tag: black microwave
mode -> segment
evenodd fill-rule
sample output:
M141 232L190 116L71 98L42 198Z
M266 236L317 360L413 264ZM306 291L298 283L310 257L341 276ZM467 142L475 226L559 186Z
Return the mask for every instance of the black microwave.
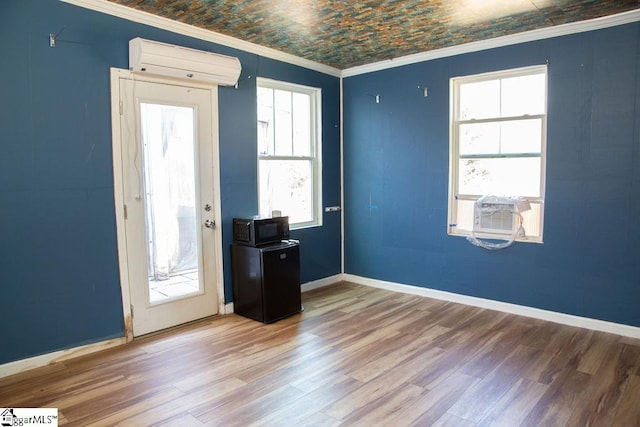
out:
M276 217L264 218L260 217L250 218L233 218L233 239L234 243L256 247L280 242L280 241L289 239L289 225L288 216Z

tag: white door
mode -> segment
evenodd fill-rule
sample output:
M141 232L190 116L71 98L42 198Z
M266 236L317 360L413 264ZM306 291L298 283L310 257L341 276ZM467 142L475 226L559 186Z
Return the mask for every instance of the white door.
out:
M125 259L120 254L121 277L128 282L131 310L133 335L138 336L216 314L219 309L218 289L221 289L221 256L220 237L215 222L219 215L219 192L214 191L214 177L218 175L217 148L217 86L206 88L120 78L118 82L119 87L120 147L123 214Z

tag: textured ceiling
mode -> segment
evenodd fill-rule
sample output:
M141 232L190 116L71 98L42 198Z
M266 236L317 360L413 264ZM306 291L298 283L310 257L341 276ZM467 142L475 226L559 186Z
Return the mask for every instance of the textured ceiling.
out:
M640 0L385 0L235 0L109 0L116 3L271 48L323 64L343 69L421 52L562 24L595 18L640 8Z

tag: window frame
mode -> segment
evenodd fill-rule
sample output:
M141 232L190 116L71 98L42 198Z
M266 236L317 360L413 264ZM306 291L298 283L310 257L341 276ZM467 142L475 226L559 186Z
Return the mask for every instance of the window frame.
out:
M543 243L546 179L548 99L548 69L547 65L532 66L484 73L450 78L450 106L449 179L448 210L447 234L454 236L470 236L471 230L457 228L458 212L458 200L475 201L484 194L459 194L459 161L464 158L491 159L540 157L540 180L539 197L524 196L533 204L539 205L539 216L538 220L539 236L524 236L515 241L526 242ZM460 86L465 84L525 76L543 74L545 78L544 112L542 114L484 118L460 120ZM511 122L529 119L541 119L541 144L539 157L536 153L518 153L487 155L469 155L461 156L459 132L461 125L470 124ZM478 237L487 238L504 239L503 235L488 233L477 233Z
M258 140L256 140L257 168L257 181L258 211L260 211L261 196L260 192L261 182L260 167L261 161L304 160L311 162L312 196L312 205L311 209L313 216L312 221L290 223L290 229L297 229L322 226L323 222L322 205L322 90L319 88L259 77L256 80L256 106L257 104L257 88L266 88L304 94L310 96L310 116L309 120L310 132L310 152L309 156L285 155L266 155L259 153ZM260 131L259 127L256 131L256 136ZM256 125L258 120L256 115Z

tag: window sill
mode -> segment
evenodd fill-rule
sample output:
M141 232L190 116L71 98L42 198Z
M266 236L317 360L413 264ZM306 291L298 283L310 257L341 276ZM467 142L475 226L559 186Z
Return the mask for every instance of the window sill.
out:
M522 243L530 243L543 244L543 241L540 237L527 237L516 239L515 242ZM461 237L465 237L465 238L471 234L469 230L451 230L451 229L447 231L447 235ZM480 239L486 239L505 240L504 235L495 235L479 233L475 236Z
M311 228L320 227L322 226L322 223L317 223L313 222L315 223L306 223L294 224L290 224L290 230L295 231L293 230L298 230Z

